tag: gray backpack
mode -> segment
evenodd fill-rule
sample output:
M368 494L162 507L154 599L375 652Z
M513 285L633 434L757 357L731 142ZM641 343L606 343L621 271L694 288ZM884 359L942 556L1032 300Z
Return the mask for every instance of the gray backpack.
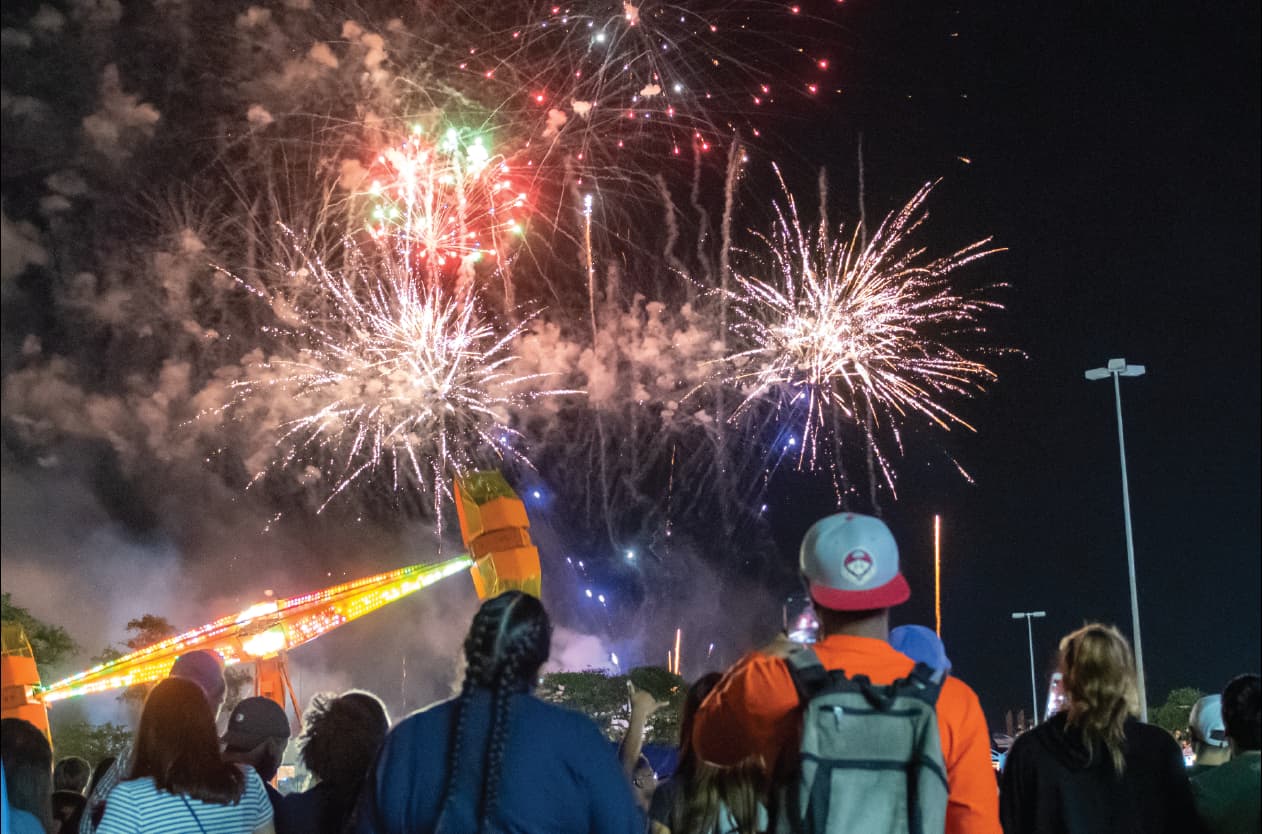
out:
M775 831L798 834L939 834L945 830L948 789L935 706L946 673L919 662L909 676L886 686L873 685L865 675L847 676L843 670L826 671L810 647L792 652L786 662L803 705L802 734L796 771L778 793Z

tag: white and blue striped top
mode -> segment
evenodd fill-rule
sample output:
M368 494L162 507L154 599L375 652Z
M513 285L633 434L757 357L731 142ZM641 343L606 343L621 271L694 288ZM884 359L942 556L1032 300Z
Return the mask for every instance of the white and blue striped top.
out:
M253 768L243 768L246 772L246 785L241 801L231 805L210 804L192 798L187 801L181 796L158 790L150 777L120 782L108 795L104 816L96 834L230 834L250 834L273 819L273 811L261 779Z

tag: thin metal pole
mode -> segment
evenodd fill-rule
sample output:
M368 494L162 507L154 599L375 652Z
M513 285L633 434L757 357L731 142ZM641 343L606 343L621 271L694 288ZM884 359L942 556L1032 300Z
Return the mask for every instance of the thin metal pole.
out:
M941 584L941 561L940 538L940 515L934 514L934 563L935 585L935 613L936 633L940 640L942 631Z
M1135 653L1140 720L1147 722L1148 714L1137 589L1134 548L1129 497L1129 492L1120 391L1119 372L1113 371L1112 375L1114 383L1121 468L1125 527L1134 648Z
M1027 629L1029 648L1030 669L1032 698L1032 703L1031 726L1038 724L1038 699L1033 645L1032 638L1032 618L1029 613L1025 613L1025 618L1027 622Z

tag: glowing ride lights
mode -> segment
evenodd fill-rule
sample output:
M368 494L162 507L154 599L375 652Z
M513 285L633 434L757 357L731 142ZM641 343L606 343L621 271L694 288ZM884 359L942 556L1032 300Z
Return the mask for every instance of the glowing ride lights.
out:
M46 704L73 697L121 688L164 679L178 655L202 648L220 653L226 665L269 658L313 640L324 633L471 567L474 561L464 556L434 565L414 565L291 598L256 604L237 614L220 619L40 689L35 695Z

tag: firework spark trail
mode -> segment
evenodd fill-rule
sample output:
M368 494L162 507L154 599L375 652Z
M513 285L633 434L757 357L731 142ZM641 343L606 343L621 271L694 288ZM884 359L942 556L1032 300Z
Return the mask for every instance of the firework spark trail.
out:
M432 494L435 512L440 514L446 478L491 458L520 457L513 447L509 416L535 398L568 392L539 390L533 385L545 374L514 375L508 367L515 357L511 348L525 324L498 329L485 319L475 295L469 291L448 291L418 275L405 243L362 245L347 239L341 266L334 266L295 243L306 266L293 278L314 286L319 304L295 313L296 325L275 331L286 341L293 355L260 363L235 384L234 408L285 400L292 417L281 422L272 461L255 475L256 482L278 469L313 466L330 486L320 510L353 485L387 472L392 490L416 489ZM268 295L254 288L253 293L274 302Z
M898 429L907 418L918 415L947 430L954 425L973 428L939 398L943 395L968 396L997 376L984 364L948 345L942 338L964 331L979 332L978 314L1000 304L954 292L946 282L950 272L1003 249L990 246L988 237L949 255L931 260L910 240L927 216L922 208L934 184L925 184L902 209L889 215L865 246L857 236L835 239L826 229L808 230L802 226L794 199L782 182L787 209L777 204L777 220L770 236L759 234L768 277L736 274L738 290L732 294L733 331L747 346L727 357L725 377L747 393L735 416L769 403L778 416L787 410L800 423L801 443L794 442L798 468L815 466L821 433L838 411L849 421L863 420L869 411L878 427L883 422L901 448ZM876 448L885 482L894 490L894 477L888 455Z
M649 196L662 161L724 147L738 129L758 138L761 130L750 121L785 97L816 97L830 75L831 22L767 0L682 3L584 0L559 6L511 1L496 5L495 11L451 9L438 24L447 36L435 43L436 58L423 66L454 73L449 82L469 101L485 104L484 118L513 136L511 158L518 169L533 169L541 184L556 183L554 175L562 165L573 165L583 188L613 189L622 195Z

